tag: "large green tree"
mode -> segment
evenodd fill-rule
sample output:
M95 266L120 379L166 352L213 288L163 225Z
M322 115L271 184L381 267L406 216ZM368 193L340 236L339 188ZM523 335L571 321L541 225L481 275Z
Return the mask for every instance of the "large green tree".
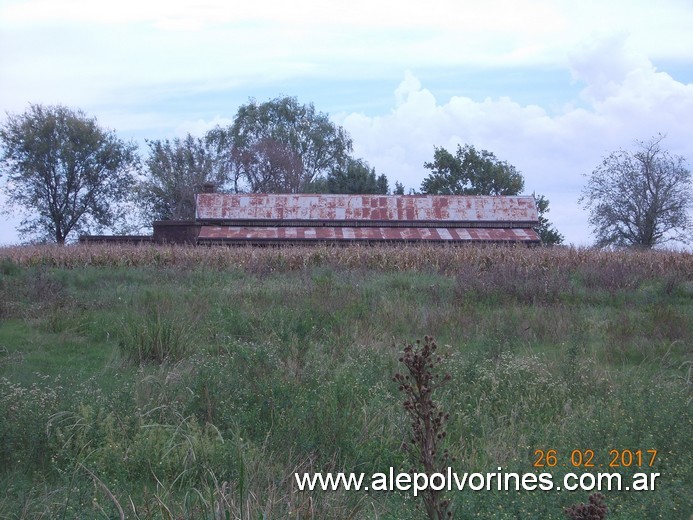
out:
M218 145L214 138L215 134L211 132L205 139L193 137L190 133L184 138L148 141L149 154L145 162L146 170L146 177L138 187L139 198L147 209L148 217L155 220L184 220L195 219L195 195L201 192L206 183L211 183L222 190L229 179L229 171L227 158L218 152Z
M9 114L0 131L0 140L2 144L2 169L6 180L4 190L11 206L20 207L25 211L19 229L20 235L44 240L51 239L62 245L74 233L91 231L115 225L123 216L118 203L125 199L133 183L132 171L137 163L136 145L119 140L114 132L102 129L94 118L90 118L81 111L61 106L32 105L22 114Z
M232 125L228 130L229 134L227 141L230 145L233 160L249 191L255 192L302 193L316 180L327 175L332 170L345 167L352 147L351 140L345 130L331 122L326 114L317 112L312 104L302 105L293 97L281 97L260 104L253 100L240 107Z
M345 167L338 167L331 171L325 178L321 178L313 182L308 189L318 193L347 194L376 194L387 195L389 191L389 186L387 178L384 174L377 175L375 169L370 167L366 161L362 159L353 159L349 158Z
M485 150L477 151L472 145L458 146L454 155L442 147L434 149L434 161L425 163L424 167L433 172L422 182L421 191L425 194L460 195L519 195L524 188L524 177L513 165L499 159L491 152ZM547 217L549 202L543 195L535 196L540 225L535 229L545 245L561 244L564 237L552 226Z
M590 212L589 222L593 228L598 246L607 246L649 248L673 240L690 242L693 225L689 212L693 205L693 186L690 172L683 157L672 155L660 145L665 136L659 135L647 141L637 142L637 149L633 151L620 150L612 153L589 175L587 184L583 190L580 201Z
M468 195L517 195L524 189L524 177L511 165L504 161L500 161L493 153L485 150L477 151L472 145L458 146L454 155L442 147L435 147L433 162L428 162L423 165L432 172L422 183L421 192L429 194Z

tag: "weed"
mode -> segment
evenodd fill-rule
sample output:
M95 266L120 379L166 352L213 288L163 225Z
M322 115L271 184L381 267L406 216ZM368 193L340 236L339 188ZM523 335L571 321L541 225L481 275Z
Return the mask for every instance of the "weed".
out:
M119 345L121 353L125 360L139 364L144 363L162 363L166 361L173 362L180 360L192 351L195 336L194 325L194 318L174 305L171 296L154 292L147 295L123 321L121 330L122 336Z
M417 340L415 345L410 344L405 347L400 361L407 369L407 374L396 373L393 378L406 397L403 406L411 421L411 441L404 444L404 448L416 464L421 466L424 473L430 477L435 473L445 473L445 467L451 462L448 450L444 448L446 435L445 424L451 417L433 399L434 392L451 379L450 374L441 375L439 366L443 358L436 354L437 346L433 338L426 335L423 345ZM452 517L449 499L445 498L440 489L434 489L431 485L422 494L422 498L428 518L432 520L439 520Z
M605 496L601 493L598 492L589 496L589 500L587 504L581 503L565 508L565 514L572 520L604 520L607 516L608 509L605 503Z
M17 275L21 272L21 268L19 266L15 261L7 257L0 260L0 274L11 277Z

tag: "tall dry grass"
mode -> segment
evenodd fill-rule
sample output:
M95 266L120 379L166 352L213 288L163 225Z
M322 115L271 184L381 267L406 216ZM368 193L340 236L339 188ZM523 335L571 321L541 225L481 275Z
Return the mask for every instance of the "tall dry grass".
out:
M663 251L607 251L588 248L563 247L547 248L529 248L518 246L501 246L389 245L367 246L355 245L343 247L325 246L249 247L201 247L174 245L81 244L63 247L50 245L18 246L0 248L0 262L11 262L21 267L38 266L73 268L88 266L103 267L146 267L211 268L220 270L239 269L257 273L283 272L294 271L317 266L329 266L337 268L363 268L390 271L408 270L452 274L470 268L483 272L500 270L507 267L520 274L553 271L579 273L589 287L604 287L617 286L624 288L639 280L664 276L687 280L693 279L693 255L685 252Z

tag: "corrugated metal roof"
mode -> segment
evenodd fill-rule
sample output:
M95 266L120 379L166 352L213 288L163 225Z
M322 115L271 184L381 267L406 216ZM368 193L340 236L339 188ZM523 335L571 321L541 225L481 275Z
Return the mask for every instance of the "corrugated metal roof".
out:
M197 195L196 216L198 220L218 223L236 221L255 221L269 223L280 220L291 223L310 223L319 221L340 224L356 225L360 221L366 223L414 223L431 226L489 223L503 224L516 227L537 225L538 219L534 198L530 196L444 196L422 195L403 196L308 194L230 194L204 193Z
M327 242L362 242L379 241L406 242L474 242L478 241L491 242L533 242L538 243L540 239L534 230L521 228L486 228L398 227L361 227L259 226L255 227L237 226L202 226L198 240L200 242L232 242L245 243L322 241Z

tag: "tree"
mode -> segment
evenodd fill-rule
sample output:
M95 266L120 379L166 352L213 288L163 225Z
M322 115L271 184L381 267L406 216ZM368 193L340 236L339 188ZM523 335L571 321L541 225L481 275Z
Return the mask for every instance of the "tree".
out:
M210 182L221 188L225 185L229 177L228 165L225 157L218 153L218 147L213 134L209 133L207 139L196 138L189 134L184 139L176 138L172 141L166 140L162 141L158 140L148 141L149 155L145 162L149 175L138 187L139 198L148 209L149 217L155 220L189 220L195 218L195 194L200 193L206 183Z
M524 187L524 179L521 173L513 166L496 158L494 154L485 150L477 151L472 145L458 146L455 156L443 148L435 148L434 161L423 164L433 172L423 181L421 188L424 194L472 195L519 195ZM562 243L563 237L550 223L547 217L549 201L542 194L535 197L537 208L539 225L535 230L545 245L553 245Z
M425 163L424 167L433 171L422 183L421 190L425 194L471 195L515 195L520 193L524 187L524 180L521 174L511 165L504 161L498 160L493 153L485 150L477 151L471 144L463 147L459 146L454 156L444 148L435 148L434 161Z
M252 100L239 108L233 124L228 130L234 160L251 192L301 193L315 180L326 175L332 170L345 167L352 144L345 130L331 123L326 114L316 112L312 104L302 105L294 97L283 97L259 104Z
M395 181L395 187L393 191L394 196L395 195L404 195L404 185L398 181Z
M213 153L214 157L215 170L231 192L236 193L240 193L243 188L243 176L233 156L233 144L230 133L222 127L216 126L205 135L205 142L209 150Z
M552 225L546 216L548 212L549 201L544 195L537 195L535 199L537 207L539 226L535 229L541 240L544 245L555 245L563 243L564 238Z
M113 132L104 130L98 126L96 119L87 117L82 111L59 106L32 105L25 113L17 115L8 114L8 118L0 130L0 140L3 146L2 164L6 177L5 191L10 204L23 207L26 214L20 225L19 231L22 236L36 236L40 239L52 239L63 245L72 233L112 226L123 217L117 204L125 199L133 182L132 169L137 165L136 144L122 142Z
M607 246L649 248L673 240L690 241L691 218L688 213L692 203L691 172L687 169L684 157L672 155L661 146L664 135L659 135L647 141L636 141L637 151L618 150L605 157L602 163L589 176L579 201L590 213L589 222L595 233L597 246Z
M346 194L376 194L387 195L389 191L389 187L387 177L383 174L377 176L374 168L370 167L367 162L361 159L355 159L349 158L345 168L336 168L329 173L326 178L319 179L310 185L310 190L319 193Z

